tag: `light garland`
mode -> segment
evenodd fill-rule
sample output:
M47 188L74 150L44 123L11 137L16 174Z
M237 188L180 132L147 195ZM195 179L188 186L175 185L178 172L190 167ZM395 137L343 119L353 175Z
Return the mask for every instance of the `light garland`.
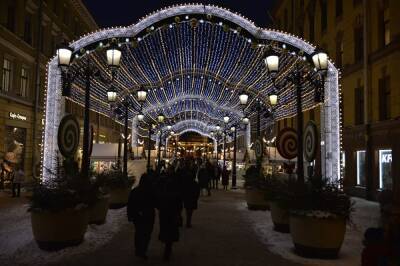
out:
M238 94L242 89L251 95L247 110L254 104L256 98L260 98L268 106L267 96L273 87L270 78L265 72L262 57L265 45L270 45L281 52L281 68L277 81L291 71L294 62L313 52L315 47L300 38L284 32L259 28L247 19L226 9L210 5L190 4L170 7L157 11L142 19L137 24L127 27L116 27L100 30L84 36L72 44L78 59L73 65L78 67L83 65L85 56L92 56L94 63L106 74L107 68L103 50L113 38L117 39L123 52L120 73L115 82L119 91L118 96L119 101L129 94L136 109L140 104L130 95L141 84L150 90L144 106L145 114L153 122L160 111L173 118L176 123L185 122L173 129L179 134L186 130L192 130L207 134L214 125L204 126L200 120L204 120L208 122L217 121L227 114L232 118L232 123L239 123L242 115L238 115L239 103ZM325 88L325 101L322 105L321 119L328 132L321 132L321 138L325 139L324 153L325 168L328 178L337 179L340 175L340 120L338 78L338 72L331 62ZM44 150L46 156L43 160L43 168L54 169L50 157L54 158L57 147L56 132L60 118L63 101L60 91L60 79L55 57L48 65L48 75L46 100L46 130L42 137L46 140ZM293 100L294 88L289 83L279 94L280 100L275 109L275 119L281 119L295 114L296 108ZM112 117L111 109L105 99L107 88L103 83L93 82L92 91L93 109L107 116ZM315 106L311 84L304 84L305 88L302 94L303 109L309 109ZM77 78L71 99L83 105L83 96L84 80ZM262 129L266 128L272 119L261 118ZM254 122L256 111L251 111L246 115ZM136 135L147 136L140 126ZM130 108L129 117L130 121L134 116L134 110ZM312 74L308 66L304 64L304 70ZM249 135L246 131L246 141Z

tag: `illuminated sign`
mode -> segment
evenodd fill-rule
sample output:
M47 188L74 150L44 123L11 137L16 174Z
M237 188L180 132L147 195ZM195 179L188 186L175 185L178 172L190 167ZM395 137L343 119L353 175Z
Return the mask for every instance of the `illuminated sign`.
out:
M26 121L27 119L27 117L21 114L12 112L9 112L9 118L17 120Z
M379 150L379 180L380 186L378 186L382 189L392 189L392 175L391 171L392 163L392 150L388 149L386 150Z

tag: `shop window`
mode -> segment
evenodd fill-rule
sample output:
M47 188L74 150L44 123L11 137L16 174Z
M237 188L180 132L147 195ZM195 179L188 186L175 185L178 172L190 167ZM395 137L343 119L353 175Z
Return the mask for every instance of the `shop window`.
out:
M384 150L379 150L379 188L382 189L392 189L393 182L392 177L392 150L388 149Z
M17 161L17 165L22 168L23 168L24 164L25 150L26 142L26 128L22 128L16 127L6 126L5 147L6 152L12 152L16 155Z
M12 62L8 59L4 59L3 64L2 83L2 88L1 86L2 91L7 92L11 90L12 80Z
M354 104L355 110L355 124L358 125L363 124L364 122L364 88L362 87L358 87L356 88L355 89L355 100Z
M356 152L356 156L357 172L357 185L360 186L364 187L366 186L365 173L366 163L365 159L366 154L365 150L361 150Z
M390 80L390 76L383 76L385 77L379 79L378 85L379 101L379 116L380 120L385 120L390 119L391 107L391 101Z
M18 94L18 96L25 97L27 96L27 94L29 83L29 78L28 69L24 67L22 67L21 70L21 75L20 90Z

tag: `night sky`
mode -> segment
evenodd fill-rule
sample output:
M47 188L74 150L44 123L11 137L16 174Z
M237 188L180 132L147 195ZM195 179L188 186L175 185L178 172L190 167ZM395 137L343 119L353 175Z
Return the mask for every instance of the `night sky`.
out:
M126 26L137 22L142 17L158 9L166 7L175 4L185 3L187 1L167 0L142 0L138 1L128 0L110 0L106 1L92 0L83 0L83 1L93 16L100 28L114 26ZM274 5L277 0L204 0L196 2L204 4L212 4L230 9L232 11L237 12L255 22L257 26L266 27L272 24L267 11L271 11Z

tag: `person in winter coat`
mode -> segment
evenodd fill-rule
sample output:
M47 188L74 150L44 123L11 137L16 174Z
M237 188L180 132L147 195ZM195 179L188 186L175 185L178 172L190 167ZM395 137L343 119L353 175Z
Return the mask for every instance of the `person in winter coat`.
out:
M223 188L224 190L228 190L229 180L229 172L226 167L227 166L224 166L222 172L222 182Z
M214 162L213 168L214 174L213 187L216 189L218 189L219 182L221 174L221 170L218 164L218 162L216 162L215 164Z
M182 207L181 192L179 188L180 186L178 179L173 172L169 172L160 176L160 180L157 195L157 205L159 212L159 223L160 227L159 240L165 243L164 256L164 260L168 261L171 256L173 243L179 241L179 220L180 214Z
M192 217L193 213L198 207L198 200L200 193L200 186L195 180L194 176L190 175L183 179L183 204L186 211L186 227L191 229L192 225ZM186 168L188 173L190 169Z
M127 215L130 222L134 223L135 227L135 252L136 256L147 260L147 251L153 229L155 217L155 203L154 192L153 192L151 176L147 174L143 174L140 179L139 186L133 189L130 193L127 208Z
M203 189L206 189L208 193L208 196L211 196L211 191L209 185L209 177L207 169L205 164L202 164L199 169L197 175L201 193L202 195Z
M13 197L20 197L21 184L23 184L25 180L25 174L22 168L20 167L18 167L14 174L13 182L12 185L12 189Z

